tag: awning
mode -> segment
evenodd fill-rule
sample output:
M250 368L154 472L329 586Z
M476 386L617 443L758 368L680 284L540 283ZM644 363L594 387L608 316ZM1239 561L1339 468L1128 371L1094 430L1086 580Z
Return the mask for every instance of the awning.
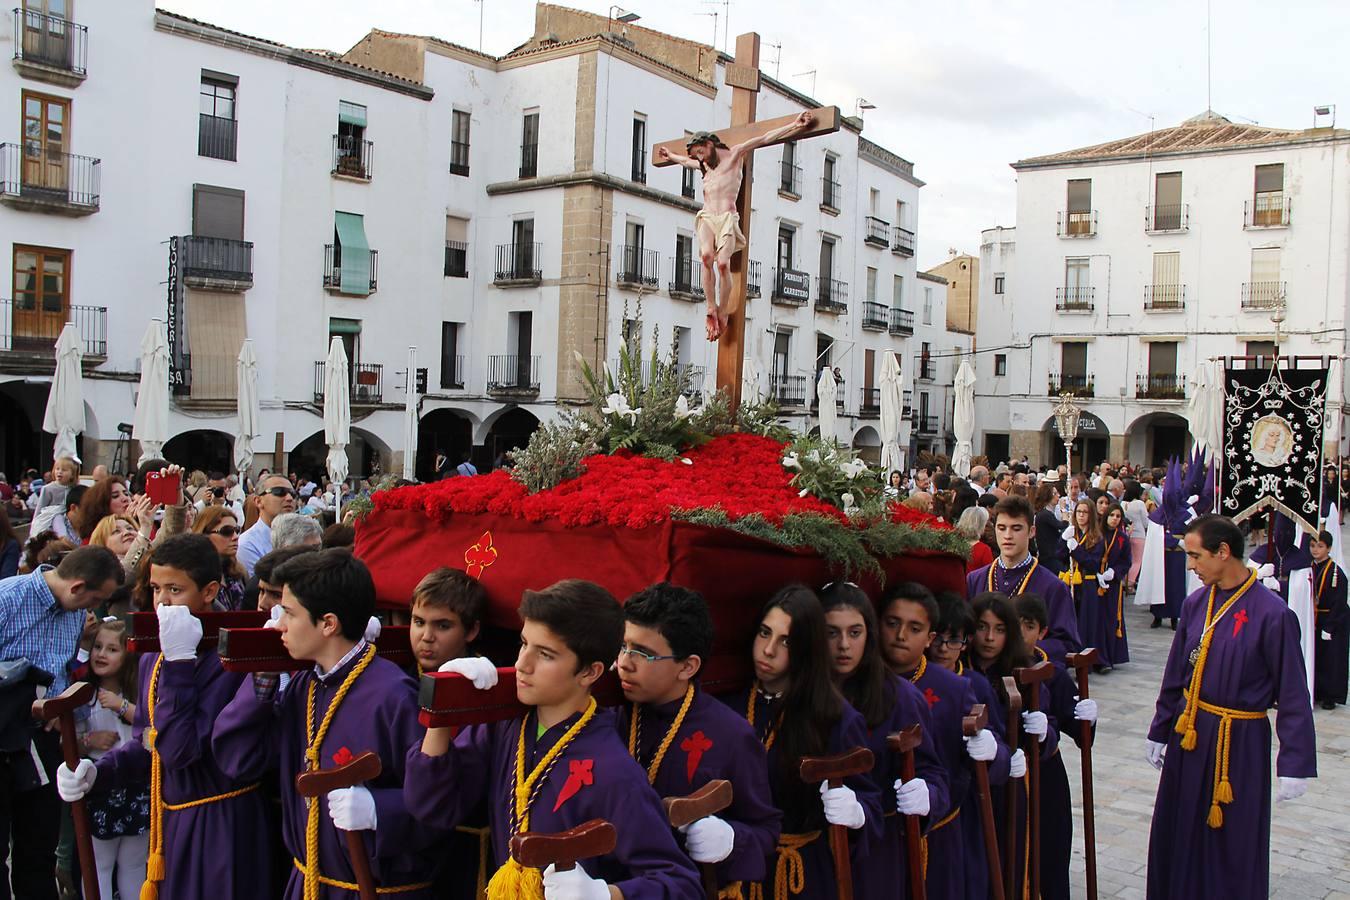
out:
M340 100L338 120L342 123L362 127L366 127L366 106Z
M340 289L342 293L365 295L370 294L370 251L364 231L363 216L336 211L335 224L340 253Z
M362 324L360 320L341 318L329 318L329 334L360 334L362 330Z

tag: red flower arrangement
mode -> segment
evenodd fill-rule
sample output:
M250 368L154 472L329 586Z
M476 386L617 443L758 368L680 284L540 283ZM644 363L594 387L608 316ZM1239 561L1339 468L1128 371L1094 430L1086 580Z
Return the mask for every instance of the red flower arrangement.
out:
M667 461L620 452L590 456L581 475L532 496L504 470L477 477L457 477L433 483L376 493L373 498L375 510L417 509L433 520L442 520L455 513L491 513L536 522L555 520L567 527L601 524L640 529L668 520L673 512L720 508L731 522L755 514L776 525L791 514L817 514L847 525L849 520L841 510L811 495L802 497L791 483L792 474L781 465L786 445L769 438L742 433L720 436L684 453L683 460ZM893 504L890 515L893 522L945 530L949 526L920 511Z

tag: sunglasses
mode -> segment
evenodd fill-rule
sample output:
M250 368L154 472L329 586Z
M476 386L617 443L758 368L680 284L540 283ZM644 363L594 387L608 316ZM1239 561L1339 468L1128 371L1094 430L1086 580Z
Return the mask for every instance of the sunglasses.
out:
M289 497L297 497L298 493L294 489L280 486L277 486L264 491L264 494L280 498Z
M228 539L232 538L241 533L241 529L235 526L222 526L222 527L212 531L211 534L219 535Z

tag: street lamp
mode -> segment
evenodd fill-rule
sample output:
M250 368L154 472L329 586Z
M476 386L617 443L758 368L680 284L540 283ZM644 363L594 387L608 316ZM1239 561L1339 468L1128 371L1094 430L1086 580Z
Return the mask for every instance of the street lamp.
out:
M1069 392L1062 392L1053 411L1056 427L1066 452L1066 464L1071 475L1073 470L1071 455L1071 447L1078 433L1081 410L1073 401L1073 394Z
M613 4L609 9L609 22L607 26L607 31L612 30L612 24L616 21L623 24L628 24L636 21L641 18L639 14L627 11L621 7Z

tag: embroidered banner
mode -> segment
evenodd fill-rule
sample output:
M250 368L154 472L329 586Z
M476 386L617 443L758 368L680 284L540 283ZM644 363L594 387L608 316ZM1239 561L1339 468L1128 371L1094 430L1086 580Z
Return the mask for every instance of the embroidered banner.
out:
M1225 369L1224 442L1220 480L1221 512L1239 522L1272 507L1290 517L1305 531L1316 534L1320 507L1320 477L1328 369L1293 369L1274 367L1267 369Z

